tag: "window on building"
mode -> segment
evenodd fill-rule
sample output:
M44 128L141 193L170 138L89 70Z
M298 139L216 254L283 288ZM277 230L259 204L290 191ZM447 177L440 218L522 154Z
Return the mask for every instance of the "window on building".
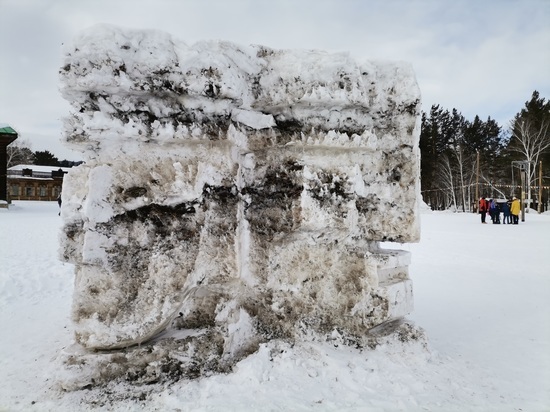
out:
M27 186L25 189L25 196L28 197L33 197L34 195L34 187L30 186Z
M54 198L55 196L56 200L59 195L61 191L61 187L57 186L56 185L53 189L53 196Z
M19 196L20 194L20 190L19 185L12 185L11 188L11 196Z
M47 196L47 187L45 186L40 186L39 191L39 195L40 197L44 197Z

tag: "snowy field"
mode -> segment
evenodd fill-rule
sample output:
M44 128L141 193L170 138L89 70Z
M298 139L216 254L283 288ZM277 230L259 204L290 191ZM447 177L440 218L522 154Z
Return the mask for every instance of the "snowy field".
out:
M263 346L258 353L240 362L232 374L212 376L199 381L177 383L168 387L143 388L145 401L124 399L124 394L137 390L120 385L106 389L61 393L55 384L65 375L57 357L61 350L69 350L72 340L70 313L72 286L72 267L57 260L57 238L61 223L56 202L15 202L9 210L0 209L0 411L70 411L93 410L133 411L530 411L550 411L550 215L527 214L526 221L516 225L480 225L478 216L473 214L429 213L422 215L422 241L418 244L401 246L412 252L411 276L415 289L415 312L409 317L425 330L429 339L428 350L422 344L388 345L372 350L360 350L331 343L307 342L291 347L275 343ZM107 392L122 399L114 403L107 402Z

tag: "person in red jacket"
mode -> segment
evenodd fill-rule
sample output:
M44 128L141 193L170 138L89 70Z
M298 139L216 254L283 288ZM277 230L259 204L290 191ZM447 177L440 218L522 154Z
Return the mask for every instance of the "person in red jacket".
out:
M481 215L481 222L482 224L486 224L486 215L489 209L489 202L484 198L486 197L481 197L479 201L479 209L478 207L479 212Z

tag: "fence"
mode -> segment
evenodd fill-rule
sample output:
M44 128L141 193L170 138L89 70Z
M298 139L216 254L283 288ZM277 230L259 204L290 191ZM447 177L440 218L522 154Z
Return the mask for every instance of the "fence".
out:
M477 210L478 199L474 199L476 183L467 185L450 187L443 187L421 190L424 201L434 210L446 210L456 205L457 209L470 212ZM521 185L496 184L488 183L479 183L479 196L484 196L490 198L509 198L513 196L520 197L521 191ZM550 186L542 186L541 207L542 213L550 209L549 199ZM538 209L538 199L540 187L533 185L531 188L532 199L526 199L528 206L534 209ZM464 189L466 201L463 205L462 192Z

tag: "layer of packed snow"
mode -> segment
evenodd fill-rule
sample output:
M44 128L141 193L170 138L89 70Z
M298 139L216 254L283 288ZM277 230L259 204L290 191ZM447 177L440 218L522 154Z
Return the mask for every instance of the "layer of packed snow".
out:
M292 121L324 131L335 130L360 131L384 128L395 122L394 114L408 109L413 115L420 97L412 67L404 62L356 61L346 53L329 53L311 50L275 50L262 46L243 46L221 41L205 41L190 45L165 33L151 30L130 30L107 25L97 25L83 32L65 47L65 58L61 72L63 96L82 112L76 113L71 134L74 141L80 136L104 143L113 133L137 140L168 140L199 136L184 124L190 120L196 121L196 128L207 119L216 118L220 121L230 116L255 129L265 129L277 123ZM153 116L157 121L155 125L156 136L151 136L147 123ZM132 115L139 111L147 116L136 119ZM110 115L118 113L118 123L113 122ZM113 123L109 129L103 127L106 121ZM402 128L411 127L403 121ZM89 112L92 105L95 113Z
M13 204L9 210L0 209L0 330L0 410L15 411L66 412L78 410L155 411L161 410L226 411L350 410L395 411L546 411L550 402L550 281L548 274L550 242L550 215L526 214L526 221L516 225L480 225L478 215L437 212L422 215L422 242L406 248L412 252L411 276L415 284L415 311L412 318L425 329L430 341L429 351L420 346L394 344L371 350L359 350L337 344L338 340L324 343L309 342L293 347L283 345L263 346L260 351L239 363L232 374L215 376L192 382L184 381L167 387L152 385L131 388L123 385L66 393L58 392L56 383L64 378L58 359L60 352L69 350L73 341L69 316L73 283L72 266L57 260L57 238L61 225L56 202L19 202Z

